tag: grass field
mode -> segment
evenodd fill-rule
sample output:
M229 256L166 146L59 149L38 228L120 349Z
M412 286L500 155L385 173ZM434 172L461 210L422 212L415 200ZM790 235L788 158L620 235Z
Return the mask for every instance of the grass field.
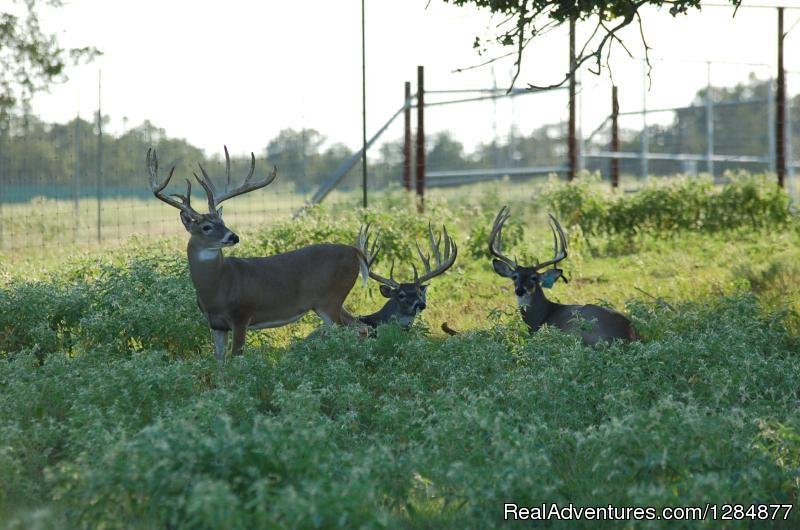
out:
M793 504L789 519L762 522L767 527L798 527L800 448L800 224L782 194L752 180L726 188L697 187L682 181L634 196L601 194L592 183L551 187L513 201L504 246L522 262L553 252L544 212L556 210L570 236L570 256L563 265L570 284L558 284L549 294L560 302L607 303L629 314L643 341L589 348L553 328L529 336L517 313L510 281L494 275L485 248L485 234L504 197L487 189L481 196L431 197L426 216L420 216L398 195L366 212L334 209L243 231L236 255L270 254L315 241L352 241L365 215L383 234L385 256L376 266L381 273L393 257L410 273L411 241L423 235L428 219L445 224L459 243L459 259L451 271L432 281L423 318L409 333L387 325L373 338L361 339L346 328L305 340L318 321L315 316L276 330L249 333L246 354L219 368L187 274L182 238L126 243L113 253L91 252L19 268L3 260L0 282L0 526L12 528L488 528L502 525L503 503L677 507L713 504ZM355 312L372 312L383 302L372 281L367 289L355 286L346 305ZM753 527L750 519L695 523L627 522L612 527ZM557 528L594 528L592 521L550 522ZM449 338L438 330L443 320L463 333ZM735 200L734 211L712 218L711 213Z

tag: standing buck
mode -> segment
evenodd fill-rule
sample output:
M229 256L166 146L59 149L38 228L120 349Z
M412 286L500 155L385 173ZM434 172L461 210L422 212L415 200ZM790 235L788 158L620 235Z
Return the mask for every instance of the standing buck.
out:
M414 282L397 282L393 277L394 262L390 269L389 278L385 278L372 271L371 267L377 256L379 249L376 240L369 249L369 237L359 237L360 248L368 258L369 277L380 283L380 292L388 300L380 310L372 314L357 317L359 321L373 328L394 320L403 328L409 328L418 314L426 308L426 291L428 286L423 283L442 274L454 264L457 256L457 246L443 225L443 234L435 236L431 225L429 225L429 240L435 263L435 267L431 269L430 256L423 253L418 242L416 243L417 251L424 268L423 276L419 276L416 266L412 264L414 275ZM442 242L445 247L441 249Z
M504 205L495 219L489 238L489 251L494 256L493 267L498 275L512 279L523 319L533 333L544 324L555 326L565 331L579 334L585 343L591 345L601 341L609 341L619 339L626 341L637 340L637 336L628 318L614 310L595 305L567 305L551 302L545 297L543 288L551 288L559 278L566 282L561 269L554 266L567 257L567 244L565 235L558 221L550 214L551 227L554 243L554 254L551 260L528 267L520 266L514 261L503 255L501 248L502 230L504 223L510 216L508 207ZM542 270L552 265L552 269Z
M180 210L181 221L190 235L187 251L191 278L196 291L198 305L208 321L213 337L217 360L224 361L229 331L233 331L232 353L241 355L247 329L277 327L294 322L311 309L327 324L358 324L342 306L360 271L365 283L368 274L366 257L357 247L339 244L315 244L274 256L246 258L225 257L221 248L235 245L240 239L223 222L220 204L227 199L267 186L276 178L277 168L265 179L251 182L255 168L255 156L251 153L250 171L240 186L220 194L203 167L198 164L203 177L194 176L205 191L209 213L199 213L191 207L191 182L187 179L187 194L168 196L162 193L172 177L175 166L163 182L157 177L158 163L155 151L148 149L147 162L151 189L157 198ZM227 183L230 183L230 158L225 147Z

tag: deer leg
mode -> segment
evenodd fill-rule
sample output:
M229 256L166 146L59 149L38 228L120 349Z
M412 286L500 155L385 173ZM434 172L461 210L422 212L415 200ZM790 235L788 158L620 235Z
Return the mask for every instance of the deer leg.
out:
M228 336L228 332L223 330L216 330L212 329L212 335L214 343L215 351L215 356L218 362L224 361L226 352L227 342Z
M247 323L241 323L233 325L233 337L232 354L236 356L242 355L243 351L243 347L245 342L245 337L247 329Z
M314 309L315 312L320 318L326 326L331 326L334 324L338 324L342 322L334 318L335 312L329 312L325 310L321 309Z

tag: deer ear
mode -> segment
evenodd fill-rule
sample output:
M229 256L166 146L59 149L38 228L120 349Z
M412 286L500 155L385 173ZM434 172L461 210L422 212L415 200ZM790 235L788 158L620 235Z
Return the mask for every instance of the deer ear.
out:
M551 288L558 279L562 277L563 271L562 269L554 268L546 271L540 275L539 280L540 285L544 288Z
M505 277L511 277L513 272L510 266L504 262L495 258L492 263L495 271L498 275Z
M183 211L181 211L180 214L180 218L186 230L189 231L191 226L195 221L190 215Z
M392 294L392 289L389 287L385 285L380 285L380 292L383 296L387 298L391 298Z

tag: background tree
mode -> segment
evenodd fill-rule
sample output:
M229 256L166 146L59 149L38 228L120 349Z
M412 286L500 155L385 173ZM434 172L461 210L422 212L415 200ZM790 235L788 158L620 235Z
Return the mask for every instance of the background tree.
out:
M5 114L15 106L21 104L27 108L28 103L35 92L46 88L49 84L66 80L65 70L68 61L90 60L101 52L92 47L66 48L60 46L55 34L44 32L40 26L38 8L43 4L55 7L62 6L62 0L6 0L0 14L0 112Z
M497 27L498 33L487 42L476 36L473 46L482 54L488 53L488 45L494 43L512 50L498 57L492 58L488 62L507 56L516 55L515 65L516 69L511 85L513 86L520 72L524 50L533 39L572 19L577 21L596 20L595 26L589 38L576 51L576 69L588 62L593 73L599 74L604 54L607 62L612 45L616 42L628 51L617 32L634 22L638 24L646 57L649 49L646 42L640 11L643 6L669 6L668 13L674 17L701 7L701 0L443 0L458 6L469 5L488 10L493 14L499 15L503 21ZM547 86L551 87L563 85L569 78L571 71L567 71L563 79ZM735 8L739 7L741 0L727 0ZM529 84L532 88L541 86Z

